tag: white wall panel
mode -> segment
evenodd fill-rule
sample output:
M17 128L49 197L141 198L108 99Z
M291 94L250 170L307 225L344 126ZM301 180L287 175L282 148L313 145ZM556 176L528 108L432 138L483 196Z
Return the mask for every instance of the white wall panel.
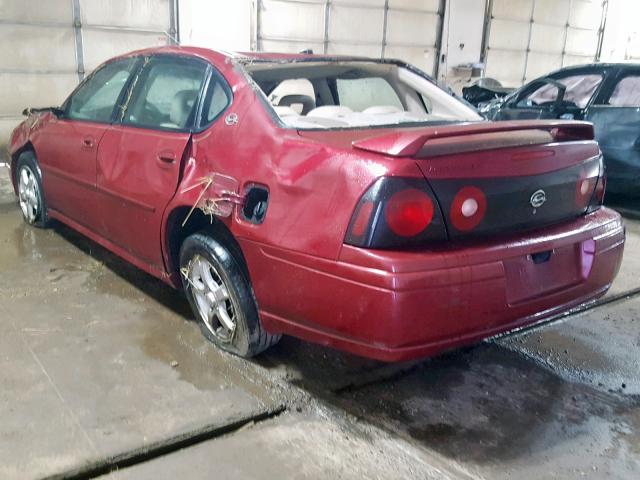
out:
M0 3L0 19L18 22L49 22L68 23L72 17L71 0L48 0L44 2L33 2L32 8L27 8L26 0L2 0Z
M433 68L437 58L437 53L435 49L414 48L398 46L387 46L385 57L390 58L400 59L418 67L428 74L432 74Z
M329 43L327 53L329 54L344 55L363 56L376 58L381 56L381 46L356 44L338 43Z
M599 30L603 14L603 0L494 0L488 30L486 62L486 75L494 77L513 86L518 86L524 82L574 62L576 58L595 60L598 50ZM506 50L514 51L514 55L506 54ZM521 79L517 82L518 73Z
M524 51L512 51L492 49L487 52L485 72L486 76L498 79L506 86L517 86L521 85L523 78L523 73L525 69L526 55Z
M26 25L2 25L0 29L0 44L3 52L0 58L0 68L8 69L42 71L47 70L74 72L76 68L75 47L74 35L72 28L45 27Z
M335 5L331 7L328 27L329 40L334 42L345 41L371 42L382 45L384 20L384 10L381 8L371 9L373 8L356 8Z
M565 26L568 20L571 0L536 0L533 16L534 22L550 25Z
M169 0L110 0L106 1L86 0L80 0L80 4L83 24L94 25L126 26L163 31L167 31L169 26Z
M525 21L530 21L533 5L533 0L494 0L492 13L493 17L501 19L507 19Z
M29 73L2 73L0 77L0 92L11 92L10 96L5 94L2 99L2 106L5 111L17 114L27 106L38 107L59 106L75 87L78 79L76 73L60 74L48 74L36 75ZM29 104L25 105L25 99L28 99Z
M529 38L529 24L524 24L520 21L494 19L491 23L491 34L489 44L490 49L526 50Z
M387 42L391 44L397 43L404 44L426 46L435 46L438 33L438 15L431 13L421 13L391 10L388 12L387 27Z
M529 43L531 51L544 53L562 53L565 42L565 32L566 28L564 27L534 23L532 25L530 43Z
M311 47L316 53L361 55L375 57L395 57L418 64L430 74L434 71L440 25L440 15L438 11L441 0L286 0L259 0L257 4L257 26L258 50L297 51Z
M593 58L594 57L590 56L565 55L563 59L563 67L593 63Z
M183 45L192 45L219 50L236 51L250 51L252 47L251 43L252 37L251 21L253 8L251 0L196 0L179 0L180 40Z
M573 0L569 18L569 23L571 27L595 30L599 28L601 22L602 10L602 0Z
M310 49L317 53L321 53L324 47L324 43L307 41L302 42L290 41L284 41L262 40L261 43L261 50L272 52L293 53L297 53L303 50Z
M562 61L563 57L561 53L553 54L540 53L534 52L530 52L528 57L527 66L525 77L525 83L539 77L543 76L562 67Z
M571 55L583 55L592 57L596 54L598 39L598 35L597 31L569 28L567 32L566 52Z
M260 19L261 34L267 39L270 37L275 37L287 39L314 39L322 42L324 38L324 7L322 3L314 4L288 3L284 1L268 0L264 0L260 2L262 6L259 13Z
M0 0L0 43L2 50L0 57L0 88L4 95L0 96L0 149L4 148L10 131L21 119L20 112L26 107L59 105L73 89L79 80L79 72L89 72L99 64L117 54L144 47L168 44L170 40L165 33L170 30L170 0L79 0L81 28L74 27L74 0ZM78 63L84 57L84 65Z
M385 3L385 0L332 0L333 4L338 5L342 4L345 5L360 5L366 7L383 7Z
M389 8L394 9L405 9L420 10L435 13L439 11L440 5L440 0L389 0Z
M120 31L110 31L86 29L83 33L84 43L84 58L85 68L87 72L91 71L105 61L117 55L148 47L165 45L168 41L164 35L157 33L144 33Z

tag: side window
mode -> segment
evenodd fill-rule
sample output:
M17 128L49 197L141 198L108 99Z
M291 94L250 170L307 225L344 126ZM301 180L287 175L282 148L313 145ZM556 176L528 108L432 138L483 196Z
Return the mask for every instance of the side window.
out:
M336 81L336 86L339 98L339 102L341 106L346 106L357 112L361 112L371 107L382 106L391 106L396 107L401 111L405 110L397 94L388 81L380 77L367 77L369 78L347 79L338 78Z
M230 104L231 100L229 88L224 79L218 73L214 71L209 82L206 93L202 111L200 125L207 125L216 119L227 107Z
M590 74L586 75L574 75L556 79L559 82L566 86L564 98L565 103L573 104L580 108L586 107L598 87L602 81L602 75L598 74ZM548 105L554 102L557 98L559 92L557 86L550 84L544 84L519 101L517 106L525 108Z
M640 75L636 74L634 75L630 75L623 78L617 83L608 101L608 105L615 107L640 107Z
M70 97L65 110L66 118L102 122L110 122L113 111L120 95L128 80L131 73L135 67L136 59L131 58L110 62L98 70Z
M136 83L134 92L123 117L123 123L142 127L181 130L187 129L193 124L197 99L204 79L207 66L204 62L176 57L154 57L146 64Z

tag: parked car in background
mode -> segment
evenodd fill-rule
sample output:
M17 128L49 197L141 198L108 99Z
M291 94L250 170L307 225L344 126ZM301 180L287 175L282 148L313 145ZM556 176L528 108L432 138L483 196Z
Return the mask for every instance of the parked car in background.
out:
M602 159L590 123L566 121L486 122L471 108L449 95L418 69L397 60L258 53L230 54L189 47L168 47L134 52L114 59L97 68L60 107L34 111L14 130L10 142L12 180L26 223L44 227L50 217L63 222L170 285L184 290L205 335L221 349L246 357L262 352L286 333L369 357L390 361L423 357L535 323L606 293L620 266L625 236L620 214L602 206L604 187Z
M640 64L592 64L568 67L532 81L506 97L479 107L479 112L491 120L560 119L585 120L594 124L596 138L603 153L607 172L607 188L609 192L635 196L640 195Z
M462 88L462 95L465 100L475 107L506 96L516 89L509 87L503 87L499 81L488 77L484 77L477 80L471 85Z

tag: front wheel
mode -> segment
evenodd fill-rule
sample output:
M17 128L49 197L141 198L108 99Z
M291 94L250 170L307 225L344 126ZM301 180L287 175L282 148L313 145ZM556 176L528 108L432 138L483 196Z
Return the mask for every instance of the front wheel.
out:
M265 331L260 322L256 303L250 283L236 259L227 248L205 233L190 235L183 243L180 250L180 269L183 286L192 309L200 322L204 335L219 348L247 359L260 353L279 341L281 335L272 335Z
M28 224L43 228L47 223L47 213L40 174L35 155L31 152L24 152L19 156L16 166L16 180L20 207L22 212L23 218Z

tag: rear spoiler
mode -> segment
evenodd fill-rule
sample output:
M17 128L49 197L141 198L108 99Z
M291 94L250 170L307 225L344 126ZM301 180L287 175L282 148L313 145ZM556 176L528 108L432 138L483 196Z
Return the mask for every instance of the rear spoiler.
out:
M525 133L534 131L546 132L548 140L558 142L594 140L594 131L592 123L576 121L508 121L504 122L476 122L442 126L426 127L418 129L397 130L389 134L353 141L352 146L358 149L395 157L409 157L418 155L429 141L450 139L448 143L452 144L464 141L463 137L487 135L509 132L521 132Z

